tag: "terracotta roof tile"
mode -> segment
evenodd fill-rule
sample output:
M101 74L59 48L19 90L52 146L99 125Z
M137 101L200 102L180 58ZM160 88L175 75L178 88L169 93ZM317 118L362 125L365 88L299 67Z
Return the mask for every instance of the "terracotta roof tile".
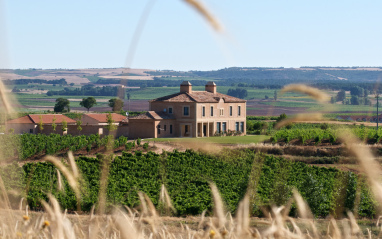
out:
M220 99L222 99L227 103L243 103L247 101L242 99L241 99L223 94L219 93L215 93L204 91L194 91L191 93L183 92L170 95L158 98L151 101L149 102L156 102L160 101L169 102L188 102L209 103L215 103L219 102Z
M25 116L18 118L7 121L8 124L32 124L34 123L30 118L29 116Z
M29 116L34 123L36 124L40 122L42 119L43 124L52 124L53 122L53 118L57 119L56 120L55 123L60 124L65 120L68 124L72 123L76 123L76 121L68 117L61 114L30 114Z
M101 114L85 114L88 116L96 120L100 123L107 123L107 113L102 113L104 114L99 113ZM118 123L122 121L127 117L116 113L111 113L113 119L115 123Z

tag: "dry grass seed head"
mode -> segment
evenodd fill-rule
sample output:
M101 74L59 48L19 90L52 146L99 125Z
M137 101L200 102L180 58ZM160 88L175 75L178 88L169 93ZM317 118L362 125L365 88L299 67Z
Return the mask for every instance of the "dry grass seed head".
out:
M306 94L313 98L314 99L319 102L328 102L330 98L327 94L323 92L318 89L302 84L291 84L283 87L283 88L281 91L282 93L287 92L292 92L290 91Z
M10 103L11 102L17 102L13 99L10 99L11 95L6 92L7 89L6 88L3 83L1 77L0 80L0 97L2 106L5 110L7 114L11 114L16 112L14 110Z
M64 189L61 175L60 171L57 169L56 168L57 174L57 186L59 191L64 191Z
M166 210L170 210L170 209L174 211L175 211L175 209L172 204L170 197L166 188L164 184L162 184L160 194L160 200L163 204L164 205Z
M64 166L64 165L58 158L51 156L46 156L44 159L48 162L50 162L56 166L63 174L67 180L69 184L75 193L77 200L79 206L80 198L80 192L78 184L78 182L74 176L68 169L68 168Z
M250 195L246 194L243 199L239 204L237 212L236 221L237 219L236 230L238 236L243 236L248 234L249 230L249 219L250 221L249 214L249 196Z
M285 126L290 124L294 122L314 121L321 121L324 119L322 114L320 113L314 113L310 114L298 114L295 116L291 118L287 118L287 119L281 121L275 125L275 128L278 129Z
M293 195L297 204L298 211L301 218L306 219L313 219L313 215L309 207L305 201L296 189L293 189Z
M381 167L378 162L374 158L372 153L368 147L363 147L362 143L348 130L342 130L339 135L340 140L345 143L347 149L355 156L359 163L359 164L365 173L372 190L378 202L382 202L382 187L378 179L382 173Z
M69 163L71 167L73 174L74 177L77 178L79 177L79 171L73 155L72 151L69 151L68 154Z
M214 204L214 212L216 217L218 221L218 223L217 227L220 228L224 226L225 226L226 220L224 206L223 201L218 190L218 189L214 183L210 183L210 186L213 198Z
M184 0L184 1L195 9L196 9L198 13L199 13L204 17L205 17L210 24L217 32L221 32L223 31L223 27L219 22L210 12L204 5L201 1L197 0Z

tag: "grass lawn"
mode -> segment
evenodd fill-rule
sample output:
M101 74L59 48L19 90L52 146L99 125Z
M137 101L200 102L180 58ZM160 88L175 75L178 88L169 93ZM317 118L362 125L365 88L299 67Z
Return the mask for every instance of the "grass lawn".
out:
M202 143L206 143L227 144L242 144L259 143L270 138L270 136L262 135L249 135L245 136L232 136L218 137L190 138L164 138L148 139L144 139L144 141L166 142L181 142Z

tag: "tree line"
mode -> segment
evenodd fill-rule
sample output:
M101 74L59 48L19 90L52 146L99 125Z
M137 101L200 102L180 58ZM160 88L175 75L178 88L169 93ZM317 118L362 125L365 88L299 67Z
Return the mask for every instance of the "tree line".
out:
M54 112L61 113L70 112L70 102L68 99L62 98L56 98L56 103L54 107ZM110 99L108 104L112 109L114 112L121 111L124 105L124 101L118 98L113 98L111 99ZM93 97L86 97L88 98L83 98L81 102L80 101L80 105L88 110L89 113L90 108L94 107L97 103L96 99Z
M119 92L119 87L106 86L100 87L96 87L89 85L85 85L87 86L82 86L81 88L77 88L73 89L66 87L62 90L54 91L52 90L47 92L48 97L49 96L60 95L83 95L104 96L114 96L118 94Z

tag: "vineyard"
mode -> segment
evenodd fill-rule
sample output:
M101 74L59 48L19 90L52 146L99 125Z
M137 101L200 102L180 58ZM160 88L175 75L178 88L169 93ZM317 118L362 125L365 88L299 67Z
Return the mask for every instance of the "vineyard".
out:
M349 126L329 125L325 124L296 124L289 127L284 127L279 130L274 130L271 134L271 143L283 142L288 143L294 140L298 140L299 143L304 144L308 142L314 142L315 144L319 144L323 142L327 142L331 144L335 144L339 143L338 139L340 134L347 130L358 138L362 141L369 144L380 143L382 139L382 129L376 130L374 127L356 126L353 125Z
M52 155L69 151L75 152L79 150L85 150L89 152L93 149L97 149L111 145L116 148L123 146L127 143L127 137L122 136L115 140L113 136L101 136L97 134L88 136L84 135L79 136L52 134L48 135L40 134L28 134L18 135L9 134L5 135L0 135L0 150L2 151L4 158L13 158L18 156L22 160L38 156L43 156L47 154Z
M374 217L376 213L376 204L372 197L364 178L351 172L343 172L333 168L327 168L312 166L299 162L294 162L278 157L255 153L249 150L230 150L226 149L219 155L210 155L193 151L179 152L165 152L159 155L151 152L144 154L138 150L134 154L125 152L111 160L110 171L107 190L107 206L122 204L131 207L136 207L140 204L137 192L142 191L148 195L156 207L160 209L159 197L161 185L165 184L176 210L175 215L180 216L201 214L206 209L208 214L212 213L213 205L209 183L214 182L217 186L228 210L232 212L236 211L240 200L249 192L252 207L251 216L262 216L262 209L274 204L284 206L292 195L292 189L296 188L308 203L312 211L316 217L325 217L331 214L339 217L349 210L362 217ZM64 179L64 192L58 190L58 180L56 168L52 164L43 162L25 164L21 167L15 164L2 168L0 172L5 182L7 190L20 193L14 197L25 197L31 209L41 209L41 199L47 200L47 193L52 193L59 201L62 207L71 210L76 210L77 206L76 197ZM93 205L97 205L100 182L100 168L104 160L110 160L110 156L99 155L95 158L85 157L78 157L76 161L81 173L81 209L88 212ZM296 215L296 205L292 204L290 215Z

